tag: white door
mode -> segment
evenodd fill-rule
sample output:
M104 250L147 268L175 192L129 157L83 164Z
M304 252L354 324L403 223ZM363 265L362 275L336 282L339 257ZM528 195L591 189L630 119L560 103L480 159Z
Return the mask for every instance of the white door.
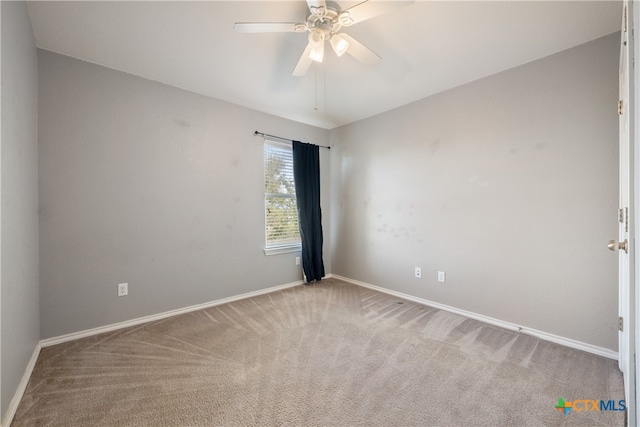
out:
M628 420L635 420L635 408L631 404L635 399L635 371L634 350L635 346L634 327L634 303L633 294L634 274L633 220L633 174L632 163L633 155L630 142L630 83L629 79L631 74L630 47L631 42L628 21L628 1L624 0L620 48L619 89L619 102L618 106L619 120L619 153L620 157L619 174L619 206L618 217L619 227L618 240L610 242L610 249L618 250L619 264L619 312L620 320L619 343L619 368L623 372L625 387L625 399L629 407Z

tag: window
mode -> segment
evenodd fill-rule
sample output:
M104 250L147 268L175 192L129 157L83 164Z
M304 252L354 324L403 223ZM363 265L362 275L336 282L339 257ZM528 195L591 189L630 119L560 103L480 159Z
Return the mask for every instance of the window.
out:
M299 233L298 214L295 193L295 188L293 172L293 165L292 146L265 139L264 150L265 194L265 226L266 240L265 251L267 255L272 254L300 250L301 239Z

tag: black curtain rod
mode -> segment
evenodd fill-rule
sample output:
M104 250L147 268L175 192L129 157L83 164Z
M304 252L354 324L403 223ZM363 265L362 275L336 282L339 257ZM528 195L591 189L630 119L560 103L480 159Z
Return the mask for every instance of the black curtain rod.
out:
M293 142L293 140L286 138L281 137L260 132L256 131L254 133L255 136L259 135L265 137L277 138L278 139L290 142ZM328 149L332 148L329 146L325 146L314 144L311 145L316 145L319 147Z

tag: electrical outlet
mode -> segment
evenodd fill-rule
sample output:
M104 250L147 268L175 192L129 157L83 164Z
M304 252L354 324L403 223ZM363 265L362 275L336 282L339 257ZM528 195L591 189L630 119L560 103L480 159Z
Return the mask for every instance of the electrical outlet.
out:
M118 286L117 291L118 289L118 296L127 296L128 294L128 283L119 283Z
M300 265L301 261L300 262L300 257L296 257L295 259L295 263L298 267Z
M438 272L438 282L445 283L446 279L446 277L445 272L439 271Z
M421 268L419 267L415 267L415 278L419 278L419 280L422 276L421 272Z

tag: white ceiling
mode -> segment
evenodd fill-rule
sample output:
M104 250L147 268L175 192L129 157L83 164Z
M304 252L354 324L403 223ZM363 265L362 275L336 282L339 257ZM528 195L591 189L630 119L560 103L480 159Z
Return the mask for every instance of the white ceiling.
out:
M290 119L329 129L380 113L442 91L560 51L616 31L621 27L621 2L500 1L494 2L418 1L394 12L359 23L344 30L383 58L379 64L367 68L348 55L338 58L329 50L322 65L312 66L305 77L292 77L291 73L307 43L306 34L292 33L240 34L232 29L235 21L304 22L308 11L305 1L278 1L143 2L119 1L30 2L28 6L37 46L49 50ZM359 2L342 1L338 4L344 9Z

